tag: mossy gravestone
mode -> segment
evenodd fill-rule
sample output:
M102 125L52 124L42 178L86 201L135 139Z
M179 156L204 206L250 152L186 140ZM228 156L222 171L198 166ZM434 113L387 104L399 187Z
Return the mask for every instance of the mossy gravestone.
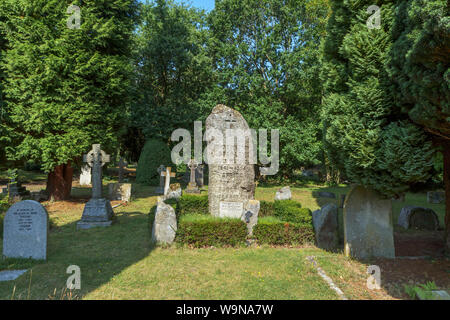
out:
M395 258L395 252L393 234L392 211L391 200L387 200L381 199L379 194L374 191L361 186L356 186L351 190L346 199L344 206L344 233L345 255L363 259L374 257Z
M31 200L26 200L17 203L10 207L5 216L4 220L3 243L3 255L8 258L30 258L38 260L46 260L47 256L47 249L48 227L49 222L47 210L38 202Z
M208 191L210 212L213 216L235 218L241 218L248 201L254 199L255 187L255 180L254 165L252 164L254 147L249 127L242 115L237 111L226 106L222 105L217 105L209 116L206 121L207 158L209 169L209 182Z

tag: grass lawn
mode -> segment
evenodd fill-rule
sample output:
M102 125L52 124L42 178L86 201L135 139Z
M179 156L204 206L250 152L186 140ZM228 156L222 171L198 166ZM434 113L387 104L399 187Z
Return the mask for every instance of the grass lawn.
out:
M385 289L374 291L366 288L368 262L364 263L347 258L340 253L329 253L315 247L289 248L258 247L191 249L174 246L169 248L155 248L151 246L148 224L148 213L157 200L153 187L133 185L134 199L129 205L115 208L116 220L112 227L102 229L76 230L76 222L80 219L86 199L90 193L89 188L73 188L73 200L53 203L45 203L52 222L49 238L47 262L7 259L0 262L0 270L29 268L28 272L15 281L0 282L0 299L62 299L68 276L66 269L71 265L78 265L81 270L81 290L74 290L72 298L81 299L339 299L336 294L317 273L305 257L315 256L319 264L350 299L388 299L397 298ZM320 187L310 186L303 188L293 188L293 198L313 210L319 208L323 201L334 201L330 199L314 199L311 194ZM394 218L398 213L400 207L414 201L414 205L425 205L432 208L443 218L444 205L426 205L426 195L407 194L406 203L394 203ZM256 199L272 201L278 187L257 188ZM321 190L334 192L338 195L348 191L348 187L322 188Z

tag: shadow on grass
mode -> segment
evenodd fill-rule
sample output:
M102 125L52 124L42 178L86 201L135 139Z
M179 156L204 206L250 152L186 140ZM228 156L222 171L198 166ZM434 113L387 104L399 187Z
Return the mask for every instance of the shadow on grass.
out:
M60 291L66 287L67 278L71 275L66 273L67 268L72 265L79 266L81 271L81 290L76 290L77 297L82 297L102 286L106 285L125 269L136 263L149 255L154 248L150 240L150 231L148 227L148 214L137 212L118 213L112 226L107 228L97 228L86 230L76 230L77 221L55 227L49 232L47 261L33 261L21 259L5 259L0 264L0 269L32 269L32 280L30 271L14 281L0 282L0 299L9 299L14 289L17 300L28 296L32 299L47 299L55 290Z

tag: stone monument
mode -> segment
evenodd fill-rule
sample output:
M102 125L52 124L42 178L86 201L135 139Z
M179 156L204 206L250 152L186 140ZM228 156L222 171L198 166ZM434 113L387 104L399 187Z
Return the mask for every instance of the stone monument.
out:
M224 105L217 105L208 117L206 121L206 140L208 145L206 154L209 168L209 184L208 188L209 208L210 212L213 216L241 218L248 201L254 199L255 187L255 177L253 157L254 157L254 147L249 126L243 117L239 112Z
M159 187L157 187L155 192L158 194L164 194L165 178L162 174L164 172L166 172L166 168L164 165L160 165L158 169L157 170L158 174L160 178L160 183Z
M164 192L165 197L167 194L168 196L168 194L170 187L170 178L176 176L176 173L171 172L171 167L167 167L165 172L161 172L161 176L165 177Z
M86 203L81 220L77 224L77 229L87 229L95 227L104 227L112 225L112 218L114 214L109 200L102 197L102 168L104 164L110 162L110 156L105 153L101 148L100 144L94 144L91 151L82 158L92 169L92 198Z
M400 214L398 218L398 225L399 225L406 229L427 230L434 231L438 230L439 226L439 220L437 215L432 209L420 207L411 206L407 206L402 208Z
M356 186L350 192L345 200L343 217L344 223L344 233L345 255L363 259L374 257L391 258L395 258L395 251L393 233L392 210L391 200L387 199L381 199L380 195L374 191L361 186Z
M191 159L188 165L188 166L190 170L190 181L187 187L186 192L187 193L200 193L200 191L196 182L196 171L198 167L198 166L197 162L193 159Z
M48 225L49 223L48 214L45 208L38 202L31 200L26 200L14 204L7 211L4 219L3 240L3 256L10 258L30 258L38 260L47 260L47 254Z

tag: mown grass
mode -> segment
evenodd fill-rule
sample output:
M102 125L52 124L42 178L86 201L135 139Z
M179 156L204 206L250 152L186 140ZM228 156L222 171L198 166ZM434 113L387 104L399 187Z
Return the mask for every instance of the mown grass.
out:
M74 200L69 202L46 203L53 226L49 235L48 258L47 262L16 259L0 260L0 270L29 269L27 273L14 281L0 282L0 299L10 299L14 291L14 299L45 299L54 297L55 293L64 290L69 275L65 272L70 265L78 265L81 269L81 290L76 290L76 297L87 299L338 299L337 295L317 274L316 270L306 261L306 256L316 256L319 264L340 287L350 299L373 299L390 297L386 294L369 291L366 287L366 264L346 258L340 253L329 253L313 247L299 248L280 248L270 247L194 249L183 247L156 248L151 245L148 224L148 212L156 203L155 188L133 184L133 200L130 205L115 208L116 222L108 229L76 230L76 223L81 217L85 199L90 193L90 188L74 188L72 193ZM312 210L317 209L326 202L337 202L340 194L348 192L349 188L344 186L329 188L312 185L301 188L292 188L293 199ZM398 216L401 207L409 204L430 207L443 219L444 206L427 204L425 194L407 194L405 203L394 202L394 219ZM258 187L256 193L256 199L272 201L278 187ZM336 193L337 200L312 198L312 192L319 189Z

